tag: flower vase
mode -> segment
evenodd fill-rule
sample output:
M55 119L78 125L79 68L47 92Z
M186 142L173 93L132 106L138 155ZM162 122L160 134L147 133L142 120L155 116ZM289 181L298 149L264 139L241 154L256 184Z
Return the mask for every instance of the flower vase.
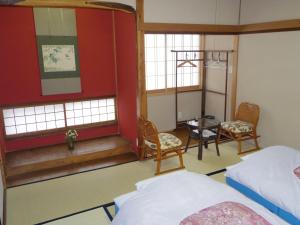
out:
M75 142L72 140L69 140L67 141L68 147L69 150L74 150L75 146Z

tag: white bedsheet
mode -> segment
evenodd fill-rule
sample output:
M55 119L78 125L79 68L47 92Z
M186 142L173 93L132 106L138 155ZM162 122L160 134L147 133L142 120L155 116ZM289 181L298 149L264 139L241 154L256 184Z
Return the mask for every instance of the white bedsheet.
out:
M264 208L256 203L248 199L238 192L224 184L215 181L206 176L186 171L183 173L174 173L163 177L163 179L158 179L149 184L145 187L137 191L136 195L123 204L120 210L114 219L111 225L177 225L186 217L200 210L224 201L233 201L241 203L247 206L266 219L273 225L286 224L283 220L274 215Z
M232 167L227 168L226 176L227 176L240 183L246 186L257 193L277 206L289 212L300 219L300 179L296 177L293 171L300 166L300 151L284 146L273 146L264 149L254 154L250 154L248 158Z

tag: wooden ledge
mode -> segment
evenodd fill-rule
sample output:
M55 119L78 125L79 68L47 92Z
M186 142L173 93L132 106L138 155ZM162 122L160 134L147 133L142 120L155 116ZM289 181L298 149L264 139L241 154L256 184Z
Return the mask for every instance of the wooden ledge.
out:
M6 161L7 175L8 177L38 171L54 168L77 164L90 161L103 159L116 156L133 152L131 145L129 141L119 136L112 136L110 137L106 137L89 140L81 141L75 143L75 149L70 151L65 143L63 144L54 145L49 147L42 147L34 149L21 151L13 152L6 153Z

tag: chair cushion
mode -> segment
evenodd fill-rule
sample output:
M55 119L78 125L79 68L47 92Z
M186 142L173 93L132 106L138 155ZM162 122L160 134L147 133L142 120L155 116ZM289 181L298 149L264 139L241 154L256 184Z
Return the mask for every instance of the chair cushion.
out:
M239 134L240 133L252 132L253 130L253 125L249 123L242 121L238 120L236 121L232 121L222 122L221 125L222 129L229 131L233 133Z
M180 139L173 135L168 133L159 133L158 135L161 147L161 150L164 150L174 148L179 146L183 143L182 142ZM153 149L155 149L157 148L156 144L145 140L145 144L149 147Z

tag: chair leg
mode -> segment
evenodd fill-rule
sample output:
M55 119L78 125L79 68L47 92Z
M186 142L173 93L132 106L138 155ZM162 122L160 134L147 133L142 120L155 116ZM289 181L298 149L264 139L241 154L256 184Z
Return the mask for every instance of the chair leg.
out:
M183 159L183 157L180 149L177 153L179 157L180 167L183 168L184 168Z
M161 163L161 159L159 158L157 158L157 166L155 175L159 175L160 173Z
M241 154L242 150L242 142L241 141L237 141L238 143L238 154Z
M257 136L254 140L257 150L261 149L260 148L259 143L258 145Z
M146 159L145 150L146 149L142 146L141 148L140 159L142 161Z
M190 142L190 140L191 138L189 134L188 139L185 149L185 152L187 152Z

